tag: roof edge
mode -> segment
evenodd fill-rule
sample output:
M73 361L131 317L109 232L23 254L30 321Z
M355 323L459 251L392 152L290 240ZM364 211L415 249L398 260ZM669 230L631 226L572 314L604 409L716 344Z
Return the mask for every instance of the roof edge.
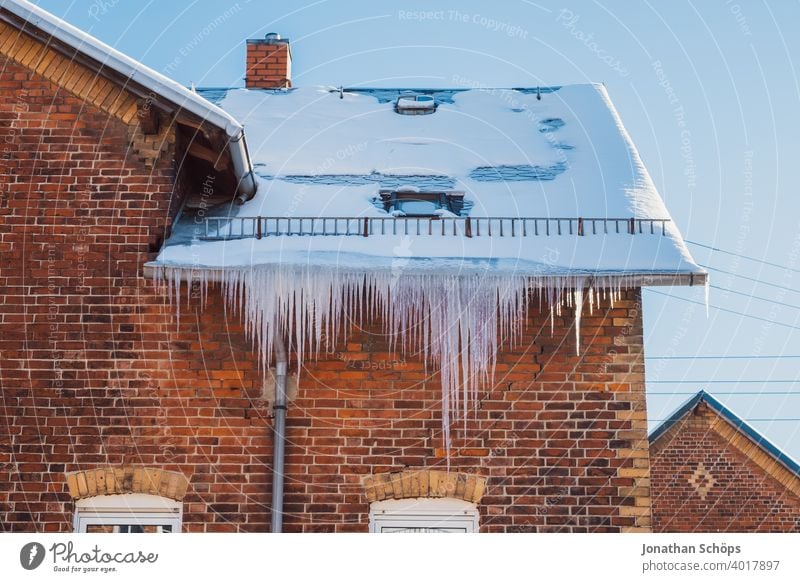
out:
M98 64L100 68L106 67L125 77L124 89L128 82L144 88L159 97L172 104L179 110L184 110L221 130L227 137L236 180L237 201L244 202L254 197L257 187L242 124L226 111L175 81L121 52L96 38L26 0L4 0L0 9L23 21L21 26L12 18L8 23L24 32L27 25L71 48L77 53L83 55Z
M1 7L34 27L96 61L102 66L109 67L132 81L150 90L181 108L185 109L221 129L231 138L241 134L243 127L233 116L182 85L50 13L26 0L4 0Z
M591 284L593 277L614 278L624 279L623 286L630 288L650 286L695 286L706 285L706 273L684 272L659 272L655 273L637 272L602 272L588 273L575 271L571 273L553 274L551 275L554 280L559 280L565 276L585 277L587 286ZM144 278L159 279L159 271L171 269L179 269L191 273L206 270L220 273L230 269L241 269L242 265L232 265L228 267L198 265L194 264L166 264L155 260L144 263L143 270Z

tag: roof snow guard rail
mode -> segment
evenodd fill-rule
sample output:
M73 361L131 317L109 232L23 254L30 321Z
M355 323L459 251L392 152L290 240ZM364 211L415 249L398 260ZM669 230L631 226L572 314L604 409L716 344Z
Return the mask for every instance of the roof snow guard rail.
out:
M618 234L641 235L665 235L668 219L603 218L494 217L326 217L206 217L203 240L224 240L278 236L363 236L408 235L412 236L507 237L552 236L574 235L579 236Z

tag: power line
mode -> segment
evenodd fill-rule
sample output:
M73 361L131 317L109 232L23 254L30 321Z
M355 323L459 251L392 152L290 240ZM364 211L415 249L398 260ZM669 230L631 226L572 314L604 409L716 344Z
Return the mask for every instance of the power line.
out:
M644 360L708 360L731 359L742 359L746 360L753 359L800 359L800 355L706 355L688 356L646 356Z
M793 422L800 422L800 418L771 418L773 419L767 418L746 418L742 420L749 422L784 422L788 421Z
M762 260L751 257L693 241L685 241L691 244L719 252L757 262L781 269L800 273L800 269L796 269ZM769 282L764 281L729 271L706 265L699 265L705 268L713 270L721 273L777 288L794 292L800 292L799 290ZM753 299L771 303L794 309L800 309L800 306L793 305L770 299L756 295L742 292L716 285L710 285L710 287L719 290L732 293Z
M800 384L800 379L785 380L783 379L776 380L772 379L764 380L736 380L733 379L729 380L652 380L646 381L646 383L653 384L696 384L700 385L711 384L766 384L772 383L777 384L795 383Z
M800 418L743 418L742 420L749 423L756 422L800 422ZM649 422L664 422L673 419L669 418L662 419L648 419Z
M711 289L712 288L742 296L752 299L758 300L782 306L793 309L800 310L800 306L793 305L774 300L743 292L730 289L715 285L710 285Z
M700 264L701 267L732 276L740 278L761 284L796 293L800 293L800 289L795 289L788 287L750 277L721 269L707 265Z
M713 391L713 395L744 395L751 396L756 395L760 396L765 395L793 395L800 396L800 392L796 391L726 391ZM684 395L694 395L698 392L684 391L672 391L674 392L656 391L650 392L649 390L646 395L651 396L661 396Z
M781 269L800 273L800 269L797 269L775 263L729 251L708 245L694 241L686 240L686 242L695 246L702 247L717 252L734 256L755 262L756 262Z
M709 307L714 309L720 311L736 315L740 317L744 317L756 320L791 329L800 331L800 327L752 315L746 314L736 311L709 304ZM688 299L651 289L646 289L648 292L694 304L703 306L707 305L705 303Z

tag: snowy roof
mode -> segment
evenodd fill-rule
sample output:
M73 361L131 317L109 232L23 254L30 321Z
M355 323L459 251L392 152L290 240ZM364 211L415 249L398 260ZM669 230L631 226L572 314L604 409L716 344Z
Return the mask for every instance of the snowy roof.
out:
M563 274L588 273L689 275L700 284L706 275L694 262L602 85L590 84L536 89L427 90L438 106L432 115L398 115L394 103L403 90L336 90L327 86L275 91L235 89L199 91L243 123L247 129L253 163L261 183L255 198L243 205L200 210L201 217L389 217L377 198L380 190L462 191L465 204L460 217L624 218L668 220L650 235L647 224L641 236L594 223L588 236L562 234L526 231L528 236L501 236L480 236L430 236L401 233L375 235L377 223L370 223L370 236L274 236L207 241L196 212L187 211L154 265L228 267L274 263L362 268L393 268L401 258L407 270L462 270L467 267L499 272ZM211 222L211 235L219 225L228 229L237 220ZM454 217L446 208L439 215Z
M109 68L180 107L189 111L223 130L232 137L241 133L242 125L229 113L171 79L120 52L112 47L26 0L2 0L2 7L28 23L56 39L99 62L103 66Z

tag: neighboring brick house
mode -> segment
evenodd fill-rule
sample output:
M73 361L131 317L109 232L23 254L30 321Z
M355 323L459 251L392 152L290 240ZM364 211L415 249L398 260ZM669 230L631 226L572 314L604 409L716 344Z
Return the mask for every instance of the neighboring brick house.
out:
M191 92L22 0L7 0L0 6L0 119L3 125L0 220L0 375L3 419L0 423L0 528L4 531L379 531L649 531L651 499L645 401L641 285L703 285L706 275L691 259L602 86L479 91L291 90L288 42L275 36L248 42L247 90ZM241 125L229 108L248 118L249 152ZM285 373L303 355L299 380ZM325 147L308 142L313 133Z
M652 512L653 530L657 532L800 532L800 466L762 435L709 394L701 391L682 406L650 435Z

